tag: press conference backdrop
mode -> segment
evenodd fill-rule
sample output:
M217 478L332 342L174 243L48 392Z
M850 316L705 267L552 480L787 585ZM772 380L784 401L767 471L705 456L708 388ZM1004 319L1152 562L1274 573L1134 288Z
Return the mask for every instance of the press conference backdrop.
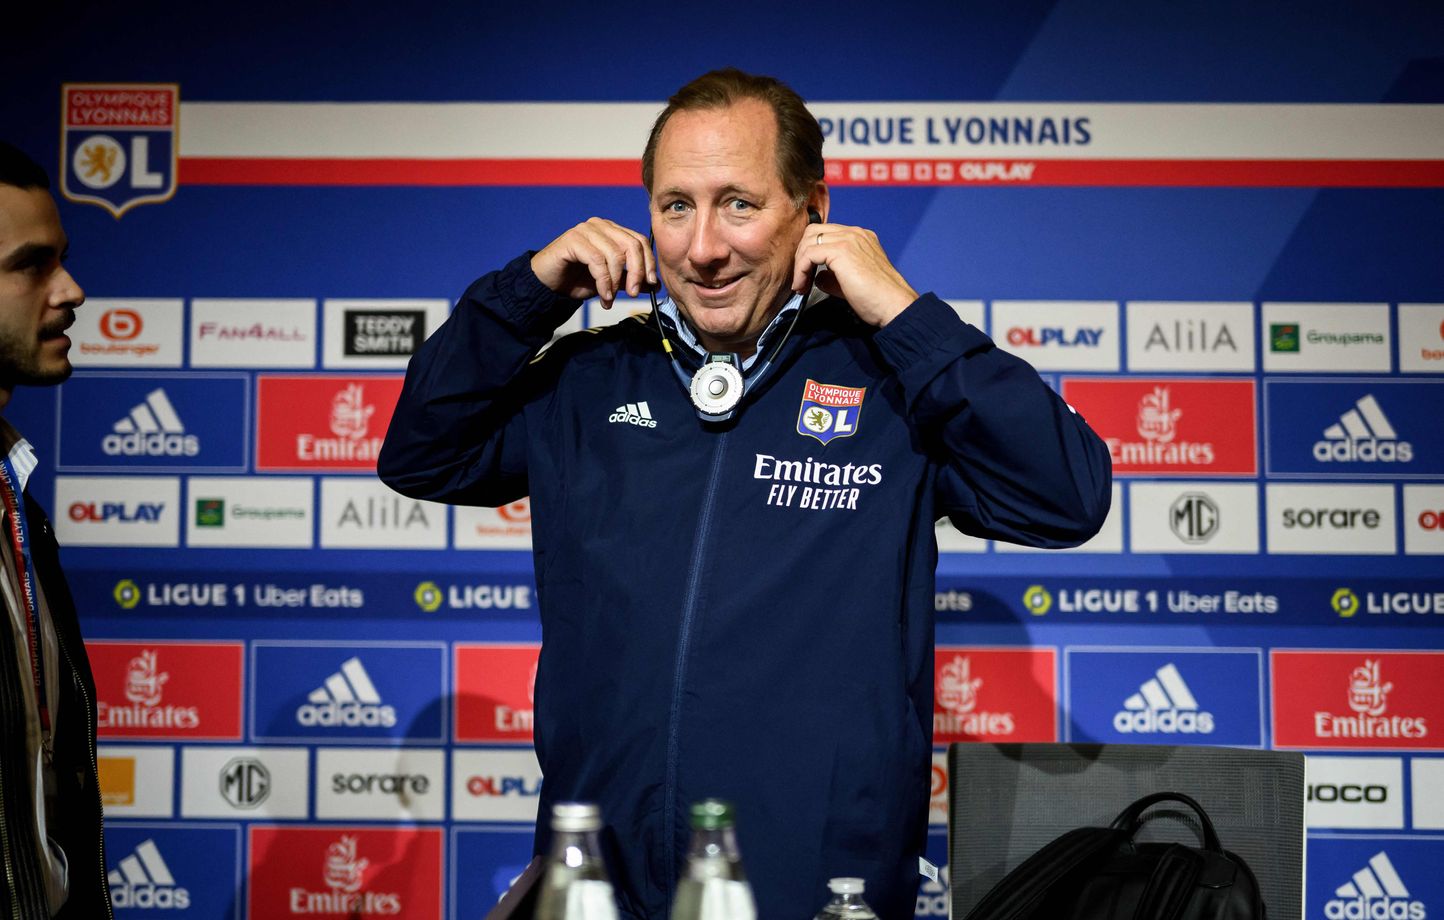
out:
M120 917L481 916L528 859L540 776L531 747L531 689L539 638L526 500L498 509L444 507L400 498L374 478L374 462L410 355L474 277L595 213L644 228L637 159L649 124L670 90L705 69L730 63L789 79L823 120L835 220L875 228L903 274L1037 367L1111 445L1117 478L1107 526L1082 549L1044 555L939 529L933 859L945 861L943 748L952 741L1121 741L1300 749L1309 755L1307 918L1433 917L1444 903L1444 455L1444 18L1434 5L1401 3L1291 12L1260 5L1024 1L990 6L737 6L660 17L657 8L560 10L302 3L226 18L191 7L133 9L92 4L22 20L20 49L4 61L3 131L49 164L87 302L71 332L77 374L60 390L21 390L7 415L35 442L42 463L31 488L53 509L99 688L108 871ZM946 875L922 886L918 916L946 913ZM589 302L569 329L616 321ZM617 392L619 419L639 395Z

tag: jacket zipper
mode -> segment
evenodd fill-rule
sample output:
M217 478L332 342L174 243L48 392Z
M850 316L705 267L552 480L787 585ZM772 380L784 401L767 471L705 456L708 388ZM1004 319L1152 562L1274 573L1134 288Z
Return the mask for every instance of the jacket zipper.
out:
M89 694L84 691L84 687L80 685L79 671L69 653L64 640L60 635L60 631L56 630L57 644L70 669L72 681L77 685L78 694L86 707L87 745L92 771L91 775L96 802L96 813L99 820L98 853L103 902L106 906L106 915L113 920L114 916L107 887L105 862L103 802L98 783L99 776L96 743L96 721Z
M667 904L671 904L677 871L680 862L674 834L676 819L675 801L679 752L679 717L688 659L692 625L695 617L701 578L728 434L724 431L718 438L698 520L695 543L689 570L674 667L673 691L669 715L667 752L664 788L664 842L670 860L665 877Z
M21 920L19 893L15 880L13 862L8 833L4 805L4 792L3 777L0 777L0 848L3 848L3 855L7 888L11 895L11 915L14 920Z

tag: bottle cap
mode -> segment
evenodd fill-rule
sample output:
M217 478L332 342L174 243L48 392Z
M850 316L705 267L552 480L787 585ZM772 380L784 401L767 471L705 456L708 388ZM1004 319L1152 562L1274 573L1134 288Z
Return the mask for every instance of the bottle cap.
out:
M729 803L718 799L705 799L692 804L690 811L690 823L693 828L699 830L717 830L735 826L735 815L733 806Z
M836 894L861 894L864 890L864 879L855 877L838 877L830 880L828 884L829 890Z
M552 830L564 832L587 832L601 830L602 824L599 806L593 803L561 802L553 805L551 824Z

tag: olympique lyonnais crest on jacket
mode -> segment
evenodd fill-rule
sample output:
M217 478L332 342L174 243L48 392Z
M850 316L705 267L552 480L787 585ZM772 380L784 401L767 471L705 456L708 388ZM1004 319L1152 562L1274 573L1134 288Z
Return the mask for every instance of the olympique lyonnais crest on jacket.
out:
M797 433L813 437L825 444L836 438L851 436L856 432L866 388L851 387L820 383L809 378L805 384L797 425Z
M100 205L118 218L135 205L167 201L174 194L177 182L179 91L177 84L63 84L62 93L61 190L70 201Z

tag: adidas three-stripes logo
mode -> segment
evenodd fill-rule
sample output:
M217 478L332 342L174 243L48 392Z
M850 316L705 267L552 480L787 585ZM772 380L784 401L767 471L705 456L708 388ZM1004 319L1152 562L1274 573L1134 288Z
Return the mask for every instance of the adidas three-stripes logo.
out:
M133 853L120 860L118 868L108 873L107 878L114 906L118 908L165 908L184 909L190 906L188 890L178 885L163 857L152 839L148 839L137 845Z
M1366 394L1339 417L1339 421L1325 428L1322 439L1313 445L1313 457L1320 462L1408 462L1413 459L1411 442L1400 440L1398 434L1373 394Z
M1138 691L1125 699L1122 710L1116 713L1113 719L1113 728L1120 733L1211 734L1215 726L1213 713L1200 711L1199 703L1174 663L1171 662L1157 669L1154 676L1143 683Z
M125 434L135 432L146 434L155 432L184 433L184 425L163 389L158 388L147 394L145 401L134 406L128 415L114 423L113 430L118 433Z
M383 703L381 696L358 657L353 656L342 663L339 670L326 678L322 686L310 692L306 701L296 711L297 722L306 727L331 727L335 726L389 728L395 726L397 719L394 707Z
M1424 920L1426 913L1425 903L1411 898L1410 893L1384 851L1380 851L1368 860L1365 866L1353 874L1352 880L1338 887L1335 892L1336 897L1326 903L1324 914L1330 920L1348 920L1352 918L1386 918L1390 920Z
M641 401L636 403L627 403L617 408L608 418L609 423L625 423L647 428L657 428L657 421L652 417L647 401Z
M342 664L341 669L326 679L323 686L311 692L307 700L312 703L335 702L339 703L354 702L376 704L381 702L381 698L359 658L353 656Z

